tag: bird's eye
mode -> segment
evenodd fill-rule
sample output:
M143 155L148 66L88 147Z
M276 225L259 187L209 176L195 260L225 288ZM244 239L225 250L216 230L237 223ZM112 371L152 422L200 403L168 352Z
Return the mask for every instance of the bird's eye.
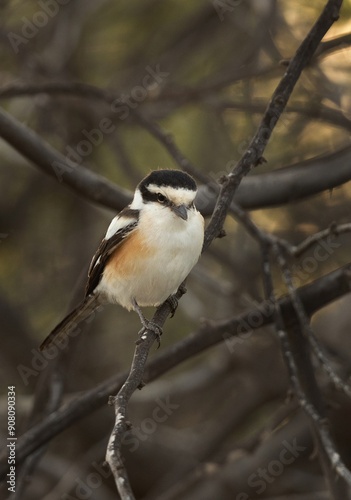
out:
M158 192L157 197L158 202L163 203L166 201L166 197L163 194L159 193Z

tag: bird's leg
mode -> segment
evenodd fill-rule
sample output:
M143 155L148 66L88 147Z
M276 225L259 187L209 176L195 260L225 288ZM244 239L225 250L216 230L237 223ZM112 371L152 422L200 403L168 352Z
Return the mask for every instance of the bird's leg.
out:
M134 298L133 297L132 302L134 309L138 314L143 327L137 334L141 336L145 331L150 330L155 334L158 344L158 348L160 345L160 338L163 332L162 333L162 328L155 323L151 321L146 318L145 317L139 306Z
M132 302L134 310L138 313L140 320L145 330L146 329L147 329L150 322L145 317L139 306L134 298L133 297Z

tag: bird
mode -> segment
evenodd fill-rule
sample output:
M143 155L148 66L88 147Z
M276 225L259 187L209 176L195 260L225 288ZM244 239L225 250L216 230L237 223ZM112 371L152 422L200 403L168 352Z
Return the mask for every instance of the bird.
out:
M75 330L78 324L90 317L93 312L105 303L117 303L129 311L133 310L137 312L143 325L139 335L149 329L153 330L159 340L162 329L144 316L141 307L152 306L158 307L168 299L173 315L177 306L177 301L173 296L198 261L202 250L204 238L204 219L193 203L197 192L197 186L193 177L183 171L171 169L153 170L137 185L132 202L113 218L91 262L83 301L58 324L45 339L39 347L40 352L54 344L59 345Z

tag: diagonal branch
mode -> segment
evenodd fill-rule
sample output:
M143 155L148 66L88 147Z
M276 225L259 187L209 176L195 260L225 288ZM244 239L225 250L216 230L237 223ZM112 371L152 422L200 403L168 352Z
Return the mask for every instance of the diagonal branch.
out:
M324 121L331 124L345 129L351 132L351 120L340 110L329 107L321 104L309 107L303 104L296 103L287 107L286 112L300 114L312 118ZM249 111L253 113L262 113L265 109L264 103L260 101L246 102L223 101L223 102L212 104L216 109L222 111L226 109L232 109L245 111Z
M308 249L314 245L320 243L320 241L330 237L335 237L341 234L345 234L346 233L351 232L351 223L347 223L343 224L335 225L337 224L332 224L326 229L320 231L308 237L298 245L292 248L292 254L297 257L304 253Z
M210 244L218 235L223 225L229 206L238 187L243 177L247 175L253 167L262 161L262 155L266 146L277 123L304 68L310 61L322 38L332 25L338 18L340 9L342 4L342 0L329 0L325 6L321 15L304 40L291 60L286 72L274 92L257 131L247 150L239 161L232 173L228 176L224 182L206 234L204 247L207 248Z
M144 385L143 378L148 355L156 337L154 331L148 330L142 335L141 339L137 343L130 371L126 380L116 396L110 397L109 404L114 405L115 411L115 424L110 436L106 453L106 459L112 471L117 487L122 499L130 500L134 499L133 493L130 485L121 450L123 438L129 426L127 419L127 408L129 401L136 389L140 388ZM156 312L152 321L162 328L170 312L170 306L167 301L164 308L160 307ZM175 295L176 300L179 300L186 290L183 284Z
M21 154L33 163L48 175L68 186L78 193L95 202L119 211L130 201L130 196L128 192L109 181L101 175L94 173L83 167L75 163L69 161L60 153L43 140L32 131L17 121L2 109L0 109L0 136L4 139Z

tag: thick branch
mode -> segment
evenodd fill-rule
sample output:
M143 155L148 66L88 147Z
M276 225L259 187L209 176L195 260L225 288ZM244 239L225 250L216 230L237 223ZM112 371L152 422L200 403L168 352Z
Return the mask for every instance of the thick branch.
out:
M94 173L83 167L75 163L69 161L61 154L44 141L32 131L21 124L2 109L0 109L0 136L4 139L15 149L26 158L32 162L45 173L73 189L80 194L95 202L114 209L121 210L130 200L129 193L98 174Z

